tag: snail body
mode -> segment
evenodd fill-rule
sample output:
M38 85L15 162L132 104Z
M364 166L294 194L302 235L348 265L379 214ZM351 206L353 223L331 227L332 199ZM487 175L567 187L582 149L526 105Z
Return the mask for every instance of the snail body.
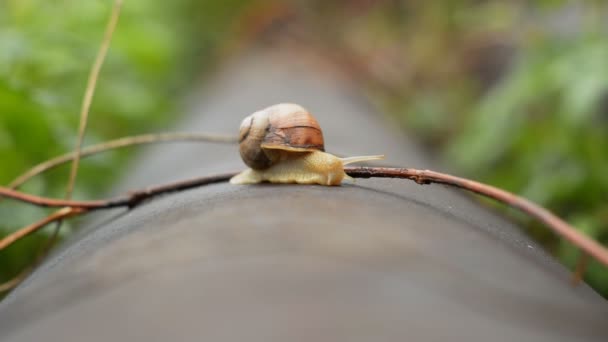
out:
M230 181L233 184L253 184L263 182L332 185L339 185L344 178L349 178L344 171L344 165L355 162L382 159L384 156L366 156L343 158L324 152L324 142L322 132L317 121L307 110L296 104L283 103L269 107L263 110L256 112L245 118L241 124L239 135L239 148L242 159L250 168L233 177Z

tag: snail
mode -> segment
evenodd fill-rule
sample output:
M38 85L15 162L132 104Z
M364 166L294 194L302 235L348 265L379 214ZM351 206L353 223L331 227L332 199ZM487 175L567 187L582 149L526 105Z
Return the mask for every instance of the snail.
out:
M250 168L231 178L230 183L235 184L253 184L263 182L332 185L340 185L343 179L351 179L344 171L344 165L356 162L383 159L384 155L362 156L340 158L324 151L324 139L319 123L307 110L297 104L281 103L256 112L246 117L240 125L239 138L239 144L240 154L243 160Z

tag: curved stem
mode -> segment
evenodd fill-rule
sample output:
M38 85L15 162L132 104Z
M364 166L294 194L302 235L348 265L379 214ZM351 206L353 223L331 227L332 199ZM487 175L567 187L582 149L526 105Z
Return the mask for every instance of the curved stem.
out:
M79 201L44 197L28 194L0 186L0 195L9 198L30 204L42 207L67 207L83 209L87 209L87 211L112 208L121 207L131 207L135 206L144 200L158 195L187 189L209 184L217 183L226 181L236 174L236 172L231 173L221 174L174 182L131 192L125 195L119 197L103 200Z
M48 224L52 222L80 214L87 210L80 208L66 207L57 211L41 220L38 221L23 228L16 231L0 240L0 250L2 250L18 240L42 228Z
M559 235L566 239L604 265L608 267L608 251L605 247L578 231L573 227L546 209L526 199L495 187L459 177L428 170L423 170L400 168L368 167L346 167L345 172L353 178L397 178L413 180L420 184L438 183L461 188L496 200L511 206L539 220ZM203 185L226 181L237 173L227 173L181 181L153 187L108 200L90 201L69 201L35 196L0 187L0 195L40 206L68 206L78 209L94 210L117 207L134 207L144 200L160 194L178 191Z
M50 198L28 194L7 188L0 187L0 196L8 197L18 201L42 207L64 207L87 208L97 208L106 207L106 201L101 200L97 201L79 201Z
M559 235L566 239L606 266L608 266L608 250L599 243L583 234L567 223L546 209L522 197L498 188L471 180L433 171L402 168L364 167L350 167L345 169L345 173L354 178L369 178L373 177L390 178L403 178L413 180L420 184L428 184L433 183L444 184L467 190L499 201L517 209L540 221Z
M14 190L0 187L0 195L8 197L28 203L40 206L51 207L65 207L39 221L18 230L0 240L0 250L4 249L16 241L40 229L49 223L73 216L85 213L92 210L120 207L134 207L144 200L158 195L192 188L209 184L224 182L230 179L236 172L231 173L221 174L180 181L152 187L138 191L132 192L124 196L113 199L94 201L77 201L57 199L41 197L22 193Z
M125 137L86 147L80 151L80 157L87 157L111 150L130 146L166 142L193 142L236 143L239 137L229 135L186 132L171 132L167 133L147 134ZM51 169L74 160L77 154L74 151L48 160L35 166L12 181L7 187L14 189L20 186L33 177Z
M98 54L97 54L89 75L80 112L80 119L78 137L74 153L75 153L66 190L66 198L70 199L72 194L77 174L80 158L81 149L86 129L89 114L99 75L106 56L110 46L112 36L118 22L120 15L120 10L122 6L122 0L115 0L111 13Z

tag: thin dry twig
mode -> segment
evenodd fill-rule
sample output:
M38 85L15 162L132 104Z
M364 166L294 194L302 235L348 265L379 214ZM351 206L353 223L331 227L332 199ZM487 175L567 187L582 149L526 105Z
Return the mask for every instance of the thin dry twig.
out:
M99 74L109 48L112 36L119 18L122 4L122 0L116 0L113 5L111 14L107 24L103 39L99 50L90 72L86 87L81 109L79 130L77 143L75 148L73 161L67 186L65 198L70 200L73 191L79 165L82 144L84 139L88 118ZM47 246L50 247L58 234L62 224L61 216L60 218L52 221L58 221ZM11 280L7 284L15 286L20 282L15 283ZM28 230L29 226L17 231L16 233ZM51 249L45 247L44 253ZM13 279L14 280L19 279L21 274Z
M166 142L199 142L228 143L233 144L238 142L238 137L229 135L200 133L192 132L167 132L169 133L146 134L120 138L95 145L83 148L80 153L81 158L90 156L112 150L127 147L139 145ZM8 186L9 189L16 189L25 183L30 179L44 172L71 161L76 157L76 153L72 152L48 160L35 166L13 180ZM57 239L59 231L58 227L56 227L36 259L32 264L10 280L0 284L0 293L12 289L28 276L33 270L46 256Z
M520 210L537 219L604 265L608 267L608 250L600 244L576 230L576 229L547 210L528 200L503 190L481 183L466 179L428 170L400 168L366 167L346 167L345 172L353 178L397 178L413 180L420 184L438 183L460 188L491 198ZM8 197L35 205L51 207L63 207L68 206L89 211L117 207L132 207L144 200L160 194L172 192L204 185L226 181L236 173L228 173L182 181L153 187L108 200L88 201L72 201L35 196L5 188L0 187L0 196Z
M445 184L463 189L494 199L517 209L540 221L559 235L566 239L606 266L608 266L608 250L599 243L583 234L567 223L546 209L526 199L501 189L474 181L450 175L428 170L422 170L402 168L360 167L349 167L344 170L350 176L356 178L369 178L373 177L390 178L403 178L413 180L419 184L428 184L432 183Z
M503 190L478 182L433 171L401 168L365 167L346 167L345 172L353 178L392 178L409 179L421 184L439 183L460 188L491 198L520 210L537 219L545 224L559 235L565 238L582 250L586 256L592 257L604 265L608 267L608 250L600 244L579 232L574 228L547 210L530 201ZM226 181L237 173L227 173L180 181L152 187L107 200L91 201L72 201L35 196L0 187L0 196L4 196L32 204L51 207L68 207L61 210L72 210L67 212L60 211L36 223L14 233L0 241L0 249L7 247L12 243L47 224L67 217L85 213L94 210L119 207L127 207L131 208L150 198L161 194L179 191L204 185ZM579 265L575 279L582 277L583 268Z
M0 195L8 198L42 207L61 207L90 208L108 207L106 205L107 201L102 200L94 201L77 201L44 197L33 195L2 187L0 187Z
M121 198L105 201L98 201L99 204L105 204L105 206L86 208L75 206L68 206L47 217L42 220L21 229L0 240L0 250L4 249L20 239L42 228L50 223L61 220L74 215L83 214L90 210L108 208L120 206L134 207L146 199L160 194L178 191L196 187L208 184L224 182L237 173L223 174L176 182L149 188L139 191L133 192ZM20 283L31 271L34 267L30 267L5 283L0 284L0 293L11 289ZM0 193L5 190L13 193L13 189L0 188ZM59 200L66 202L73 202L75 201ZM25 196L29 199L29 194Z
M38 254L33 262L29 265L23 269L16 275L10 279L0 284L0 293L10 290L21 283L26 278L30 275L33 271L46 257L53 246L57 239L59 230L55 229L52 234L47 240L44 246L39 250Z
M231 173L221 174L180 181L171 183L147 188L142 190L131 192L125 195L114 198L103 200L80 201L51 198L33 195L2 187L0 187L0 196L9 198L26 203L42 207L69 207L89 210L88 211L121 207L134 207L142 201L148 198L163 194L192 188L209 184L222 182L227 180L236 174L236 172Z
M103 209L121 207L126 207L130 208L134 207L146 199L163 194L179 191L210 184L224 182L230 179L236 172L221 174L180 181L152 187L138 191L132 192L126 195L112 199L95 201L75 201L40 197L26 194L10 189L0 187L0 195L23 201L27 203L48 207L65 207L60 210L33 224L16 231L0 240L0 250L4 249L20 239L42 228L48 224L54 222L73 216L83 214L89 211Z
M90 109L95 92L99 75L102 67L107 55L114 31L118 22L122 5L122 0L115 0L111 12L100 48L97 54L89 75L80 113L80 121L77 142L74 152L74 156L66 190L65 199L71 199L75 184L81 156L81 151L88 120ZM63 223L63 219L59 219L56 223L51 236L43 253L47 253L58 235Z
M66 218L83 213L85 210L81 208L69 207L65 207L42 219L19 230L16 231L0 240L0 250L2 250L18 240L42 228L48 224Z
M35 269L46 257L56 242L58 237L59 229L55 229L51 235L47 240L44 246L39 250L35 259L32 263L23 269L16 275L10 279L0 284L0 293L10 290L18 285L30 275Z
M107 24L102 43L90 72L82 104L80 115L80 121L78 139L74 152L75 154L70 172L70 176L66 192L66 199L71 198L77 174L79 163L81 150L91 105L97 82L100 71L110 46L111 39L119 18L122 4L122 0L115 0L110 18Z
M214 134L190 132L167 132L169 133L146 134L121 138L90 146L82 148L80 152L80 158L86 157L112 150L120 148L138 145L166 142L194 142L235 143L238 141L238 137L230 135ZM78 155L74 152L70 152L45 161L33 167L13 180L7 187L12 189L16 189L35 176L73 160Z

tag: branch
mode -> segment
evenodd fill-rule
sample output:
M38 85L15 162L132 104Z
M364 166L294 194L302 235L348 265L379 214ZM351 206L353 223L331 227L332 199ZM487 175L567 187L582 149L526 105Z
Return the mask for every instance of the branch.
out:
M146 199L163 194L184 190L204 185L223 182L228 180L237 173L233 173L221 174L175 182L149 188L134 192L124 196L113 199L94 201L77 201L57 199L41 197L22 193L11 189L0 187L0 196L10 197L17 200L36 205L46 207L65 207L60 210L31 225L22 228L0 240L0 250L4 249L16 241L42 228L46 225L52 222L59 221L65 218L85 213L89 211L119 207L127 207L131 208L137 205ZM12 281L8 281L8 286L12 285Z
M42 228L48 224L52 222L60 220L76 215L81 214L87 210L81 208L65 207L48 216L43 219L16 231L0 240L0 250L2 250L18 240Z
M122 4L122 0L115 0L112 10L111 16L107 24L103 40L89 75L80 114L80 121L78 139L74 153L75 153L70 173L70 177L66 191L66 198L70 198L72 193L77 174L79 163L81 150L87 123L89 113L99 74L109 48L112 36L118 21Z
M583 234L567 223L546 209L526 199L501 189L474 181L428 170L421 170L401 168L361 167L346 167L345 172L353 178L396 178L409 179L421 184L439 183L460 188L491 198L515 208L527 214L543 223L559 235L566 239L606 266L608 266L608 250L599 243Z
M34 270L46 257L56 241L58 237L59 229L55 229L51 235L47 240L45 244L38 252L38 254L33 262L29 265L23 269L16 275L10 279L0 284L0 293L10 290L18 285L27 277L31 274Z
M121 207L134 207L142 201L149 198L162 194L188 189L204 185L223 182L228 180L237 173L227 173L175 182L149 188L137 191L115 198L103 200L81 201L70 200L51 198L32 195L21 192L0 186L0 196L42 207L68 207L80 209L85 209L88 211Z
M171 132L167 133L147 134L120 138L84 148L80 152L80 157L82 158L115 149L132 146L155 143L166 142L202 142L225 143L233 144L238 142L238 137L230 135L220 134L212 134L189 132ZM78 155L74 151L48 160L35 166L13 180L7 187L13 190L22 185L30 179L46 171L71 161ZM46 255L57 238L59 229L55 228L51 236L35 262L12 279L0 284L0 293L11 289L18 284L29 275L34 268Z
M511 206L539 220L559 235L563 237L606 266L608 266L608 250L600 244L586 236L547 210L530 201L511 193L494 187L470 180L428 170L423 170L400 168L366 167L346 167L345 172L353 178L396 178L413 180L420 184L438 183L460 188L491 198ZM222 182L226 181L237 173L227 173L176 182L149 188L112 199L95 201L73 201L33 196L9 189L0 187L0 196L8 197L35 205L51 207L62 207L67 206L87 211L118 207L134 207L144 200L158 195L196 187L203 185Z
M67 199L71 198L77 174L80 159L81 149L86 129L88 116L100 71L108 51L112 36L119 18L122 4L122 0L115 0L110 18L107 24L103 40L99 51L92 66L87 83L80 113L80 121L78 138L74 154L73 163L71 169L65 197ZM52 221L57 221L53 234L52 241L56 237L61 227L62 223L61 217ZM29 226L19 230L15 233L25 232ZM49 222L43 224L39 227L31 230L35 231ZM10 281L7 286L14 286ZM51 214L47 219L54 217ZM18 282L21 275L16 278ZM24 273L24 277L28 274Z
M168 133L146 134L121 138L83 148L80 152L80 157L83 158L111 150L130 146L166 142L178 142L182 141L195 142L203 142L226 143L232 144L238 142L238 137L229 135L186 132L172 132ZM76 159L77 152L70 152L48 160L37 165L27 171L13 180L7 187L13 189L17 188L35 176L56 167Z
M44 197L28 194L7 188L3 187L0 187L0 196L9 198L26 203L42 207L65 207L92 208L103 206L106 201L77 201Z
M204 185L223 182L228 180L237 173L228 173L175 182L149 188L139 191L133 192L127 195L113 199L96 201L75 201L47 198L25 194L14 190L0 187L0 195L8 197L28 203L48 207L64 207L64 208L27 227L22 228L0 240L0 250L4 249L16 241L42 228L49 223L61 220L65 218L85 213L89 211L103 209L119 207L127 207L131 208L139 204L144 200L158 195L192 188ZM14 285L12 280L5 284L10 288Z

